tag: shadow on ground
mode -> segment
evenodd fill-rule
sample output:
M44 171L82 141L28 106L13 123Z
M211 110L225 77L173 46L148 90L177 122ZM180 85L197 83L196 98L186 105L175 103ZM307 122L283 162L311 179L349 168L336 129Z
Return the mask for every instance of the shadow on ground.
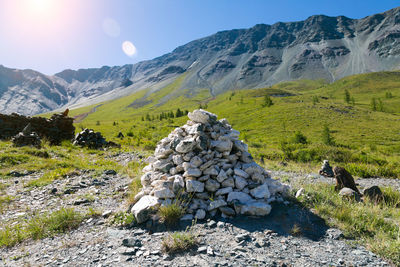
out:
M236 227L243 229L250 232L259 231L271 230L282 236L296 235L316 241L324 237L328 228L329 228L323 219L302 206L300 203L293 203L286 205L279 203L274 204L271 212L268 216L255 218L242 216L237 217L228 221Z
M219 217L214 218L215 221L221 221L229 223L236 227L250 232L271 230L282 236L287 236L291 235L309 239L315 241L322 239L325 235L328 227L323 219L304 207L298 202L295 200L288 205L284 205L283 203L274 203L271 212L268 216L260 217L238 216L232 219L227 219ZM175 231L183 231L192 225L193 221L181 221L178 226L166 228L164 224L158 223L153 224L151 228L143 226L141 226L148 229L152 232ZM207 222L202 221L198 221L197 224L206 226Z

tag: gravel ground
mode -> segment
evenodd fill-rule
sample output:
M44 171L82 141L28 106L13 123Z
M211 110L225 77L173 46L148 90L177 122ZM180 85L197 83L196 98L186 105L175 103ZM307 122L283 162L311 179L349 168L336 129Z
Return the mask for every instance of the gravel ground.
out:
M164 254L161 247L162 240L169 232L151 232L142 228L123 229L109 223L110 219L99 217L85 220L79 228L66 234L36 241L28 240L12 248L0 248L0 266L390 266L387 262L360 246L353 247L349 241L343 239L340 230L329 228L322 219L311 212L291 203L273 205L272 214L262 218L239 217L229 220L220 218L196 223L190 230L198 236L199 246L186 253L173 255ZM85 213L92 207L103 212L108 211L114 213L128 209L124 200L130 179L110 171L95 179L89 171L81 172L43 187L31 190L23 186L27 181L40 177L40 172L6 180L11 185L6 189L7 194L16 196L15 202L0 216L2 222L12 221L18 218L29 219L32 215L65 207L72 207ZM271 171L271 176L297 186L306 183L324 182L333 183L334 179L327 179L315 174L300 174L291 172ZM400 180L386 179L359 179L360 188L374 185L383 186L392 186L400 191ZM116 159L126 161L137 157L123 154ZM295 226L301 226L301 234L297 236L292 235ZM191 222L181 221L179 229L184 230Z

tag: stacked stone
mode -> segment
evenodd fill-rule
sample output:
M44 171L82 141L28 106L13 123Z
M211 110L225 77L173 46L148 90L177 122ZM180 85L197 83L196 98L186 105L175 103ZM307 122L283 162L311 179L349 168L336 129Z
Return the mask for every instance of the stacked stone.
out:
M86 147L96 149L104 147L108 145L108 143L104 137L102 136L100 132L94 132L94 130L86 128L82 131L76 134L75 138L73 142L73 145L77 145Z
M28 117L20 115L15 113L8 115L0 114L0 139L8 139L19 134L23 130L26 125L31 124L32 130L36 133L42 138L46 138L52 145L56 145L60 144L62 140L71 140L74 138L75 128L73 125L73 118L67 117L68 113L66 112L59 114L55 114L49 119L41 117Z
M267 172L254 161L248 150L248 146L238 139L239 133L230 126L226 119L218 120L216 115L201 109L188 114L189 120L187 124L172 131L169 136L161 140L158 144L153 157L149 159L151 163L143 169L144 175L140 178L143 188L135 197L137 201L131 210L135 216L138 223L144 222L149 218L149 214L160 205L165 205L188 198L185 219L195 218L204 219L207 215L214 216L220 213L224 217L231 217L239 214L261 216L269 214L271 210L270 203L274 201L282 201L289 188L277 181L270 178Z
M319 174L327 177L334 177L334 173L332 167L330 165L328 160L324 160L323 163L323 164L320 170L319 169Z
M32 132L32 129L31 124L28 124L23 130L11 139L11 142L12 140L14 146L20 147L25 146L33 146L39 148L41 147L41 140L39 136L36 132Z

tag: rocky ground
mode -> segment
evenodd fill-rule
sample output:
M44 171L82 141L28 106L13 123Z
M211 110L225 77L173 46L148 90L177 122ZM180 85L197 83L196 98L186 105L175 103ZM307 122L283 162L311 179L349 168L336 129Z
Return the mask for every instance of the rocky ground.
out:
M22 186L27 182L40 176L39 172L9 179L7 193L16 197L12 204L0 217L0 221L11 221L17 218L28 218L34 214L50 211L63 207L72 207L85 213L92 207L105 215L85 220L79 228L69 233L37 241L29 240L12 248L0 248L0 266L390 266L387 262L360 246L353 247L350 240L344 240L339 230L330 228L324 224L323 220L308 210L303 209L295 203L278 204L274 205L271 214L263 218L238 217L232 220L218 219L198 222L191 229L201 243L190 252L170 256L163 252L161 246L162 240L169 232L151 232L141 228L123 229L111 223L113 214L127 209L124 199L130 179L110 171L105 172L99 177L93 177L92 171L82 171L43 187L32 189ZM316 174L303 174L279 171L270 171L271 175L298 187L303 183L325 182L333 183L333 179L324 178ZM400 190L400 181L388 179L358 179L359 187L375 185L384 186L390 185ZM115 160L125 163L138 157L134 154L124 153L116 156ZM179 229L184 229L192 223L182 221ZM302 231L296 234L293 229L300 224Z

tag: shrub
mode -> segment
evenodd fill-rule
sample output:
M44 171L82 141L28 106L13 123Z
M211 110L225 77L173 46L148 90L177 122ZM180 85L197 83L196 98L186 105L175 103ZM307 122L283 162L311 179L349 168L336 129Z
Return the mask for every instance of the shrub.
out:
M300 144L307 144L307 139L305 135L301 132L300 131L296 131L294 134L294 135L291 140L293 142L291 143Z
M273 105L273 102L271 98L267 93L264 98L264 101L262 106L265 107L269 107Z
M330 129L329 128L327 125L325 125L322 133L322 142L327 145L334 145L334 140L330 133Z

